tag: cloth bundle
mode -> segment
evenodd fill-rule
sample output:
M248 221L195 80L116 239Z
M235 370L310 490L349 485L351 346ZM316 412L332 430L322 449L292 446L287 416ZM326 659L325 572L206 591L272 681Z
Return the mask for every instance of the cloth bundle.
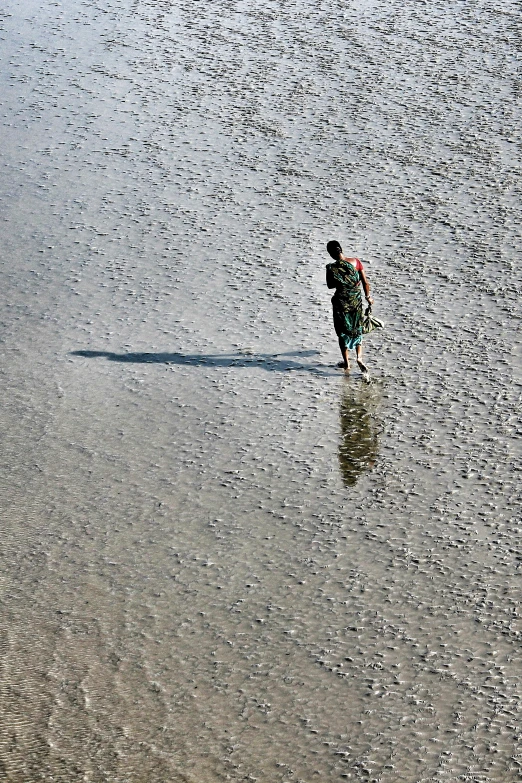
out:
M383 322L372 315L372 308L369 304L365 311L362 321L362 330L363 334L368 334L377 328L383 328L384 326Z

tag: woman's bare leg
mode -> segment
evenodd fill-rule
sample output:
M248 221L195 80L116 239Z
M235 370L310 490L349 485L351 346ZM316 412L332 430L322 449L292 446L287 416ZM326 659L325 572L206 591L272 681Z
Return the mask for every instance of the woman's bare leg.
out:
M362 345L360 342L356 347L356 356L358 365L362 373L364 374L368 373L368 369L367 367L362 360Z
M350 363L349 359L348 350L339 339L339 344L343 358L343 362L339 364L339 366L344 368L345 369L350 369Z

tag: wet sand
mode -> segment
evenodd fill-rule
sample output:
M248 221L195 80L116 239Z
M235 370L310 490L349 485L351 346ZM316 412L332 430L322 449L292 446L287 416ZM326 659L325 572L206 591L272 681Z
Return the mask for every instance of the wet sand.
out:
M2 121L2 385L0 701L0 778L12 783L93 781L165 783L361 781L515 783L521 776L520 525L521 272L519 7L514 3L404 3L134 2L127 0L7 3L0 17ZM338 353L324 278L325 243L333 237L365 263L384 330L364 340L373 383L336 369Z

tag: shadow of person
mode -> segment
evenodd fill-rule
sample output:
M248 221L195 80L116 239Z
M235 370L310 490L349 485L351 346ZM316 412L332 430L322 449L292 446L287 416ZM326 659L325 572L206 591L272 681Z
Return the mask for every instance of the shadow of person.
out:
M249 367L256 366L266 371L282 372L299 370L321 375L330 375L335 374L327 366L316 363L311 363L303 361L320 353L315 350L286 352L277 354L255 353L247 351L234 354L185 354L174 352L160 352L156 353L148 352L118 354L106 351L86 350L71 351L71 355L86 358L104 358L110 361L123 363L184 365L222 368L227 367Z
M342 480L345 487L351 487L355 485L360 475L374 467L379 449L378 428L376 415L380 399L379 389L373 383L372 386L356 387L351 385L345 388L340 401L340 440L338 450L339 463Z

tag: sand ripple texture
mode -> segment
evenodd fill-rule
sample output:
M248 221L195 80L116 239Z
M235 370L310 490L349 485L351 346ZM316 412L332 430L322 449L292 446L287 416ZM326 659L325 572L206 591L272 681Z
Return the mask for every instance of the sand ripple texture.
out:
M2 396L0 696L0 778L9 783L219 783L332 783L343 780L388 783L516 783L521 774L520 476L521 14L518 2L333 1L43 0L4 0L0 17L2 126ZM373 383L340 372L324 274L325 242L333 237L365 262L385 330L364 341Z

